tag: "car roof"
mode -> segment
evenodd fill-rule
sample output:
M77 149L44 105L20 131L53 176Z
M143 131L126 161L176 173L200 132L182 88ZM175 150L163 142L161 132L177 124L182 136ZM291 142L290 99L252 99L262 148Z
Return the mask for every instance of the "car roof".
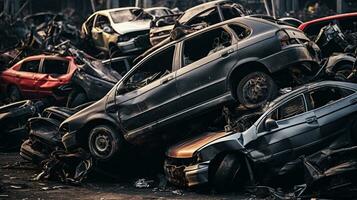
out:
M165 7L153 7L144 9L146 11L150 11L158 9L171 10L169 8Z
M353 17L357 17L357 12L352 12L354 13L347 13L335 15L325 17L321 18L320 18L306 22L300 25L299 28L300 30L304 30L306 27L311 25L312 24L320 22L332 20L344 18Z
M138 7L120 7L122 8L117 8L102 10L96 11L95 14L108 14L110 12L123 10L134 9L142 9Z
M324 86L330 86L343 87L347 87L355 90L356 92L357 88L357 84L353 83L346 82L332 81L320 81L322 82L311 83L301 86L286 94L282 95L278 97L269 104L269 108L270 107L274 106L279 103L285 99L287 99L290 97L301 94L308 91Z
M179 20L180 23L182 23L186 22L194 16L195 16L200 13L206 10L208 10L218 5L216 4L229 3L234 3L230 0L217 0L209 2L201 4L200 4L185 11L178 20Z

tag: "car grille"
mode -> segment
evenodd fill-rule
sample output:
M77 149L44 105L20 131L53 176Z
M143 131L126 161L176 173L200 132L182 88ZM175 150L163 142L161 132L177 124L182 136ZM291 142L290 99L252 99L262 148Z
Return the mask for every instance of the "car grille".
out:
M186 166L179 166L179 167L172 165L165 165L165 172L167 177L172 184L180 186L187 186L188 184L187 180L186 179L184 171L185 167Z

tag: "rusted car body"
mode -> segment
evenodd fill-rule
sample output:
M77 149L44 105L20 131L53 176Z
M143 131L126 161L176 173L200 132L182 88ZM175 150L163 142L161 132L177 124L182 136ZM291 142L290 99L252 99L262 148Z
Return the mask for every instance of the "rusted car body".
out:
M224 104L239 102L247 106L260 104L274 97L276 86L284 83L274 83L272 76L277 77L282 76L286 80L290 80L289 67L300 69L305 68L300 64L309 63L313 67L316 63L302 42L308 39L298 30L292 27L280 26L265 20L249 17L243 17L220 23L186 36L160 48L143 59L128 72L107 95L97 102L67 119L61 124L60 131L65 136L61 139L68 150L80 146L89 144L92 155L98 159L110 159L120 150L120 146L124 140L137 145L148 143L155 145L163 144L159 140L178 137L176 134L168 134L174 125L180 123L189 123L190 119L201 117ZM267 84L260 89L250 86L251 81L256 82L255 86L262 84ZM249 99L249 94L257 94L258 98ZM299 43L290 43L290 39ZM247 95L242 95L245 90Z
M167 159L165 163L165 173L169 181L180 186L195 186L211 182L215 187L222 188L227 187L237 179L252 178L256 180L261 180L265 177L273 177L288 169L291 162L303 155L309 155L328 147L337 149L357 141L357 85L352 83L329 81L324 81L303 86L278 98L271 103L260 113L255 113L243 119L245 125L249 121L250 126L237 130L208 133L198 137L178 144L170 148L167 152ZM237 124L242 123L242 119L238 119Z
M38 99L50 97L54 98L57 101L64 101L70 91L69 84L73 74L77 67L73 57L64 57L44 55L39 55L37 56L30 56L20 61L10 68L2 72L0 77L1 81L1 91L7 93L9 97L13 102L24 98L27 99Z
M106 52L112 53L117 52L121 54L125 54L143 51L150 47L149 40L149 36L150 22L153 17L140 8L134 7L127 7L123 8L120 8L98 11L91 15L84 23L81 30L81 37L86 39L90 42L92 42L95 47Z
M214 24L237 17L243 16L247 15L247 11L239 4L233 3L232 1L222 0L218 0L198 5L185 11L177 20L178 23L182 25L189 26L193 29L196 25L198 30ZM155 27L150 28L150 41L153 46L159 43L170 36L170 32L174 29L174 25L165 25L167 26Z

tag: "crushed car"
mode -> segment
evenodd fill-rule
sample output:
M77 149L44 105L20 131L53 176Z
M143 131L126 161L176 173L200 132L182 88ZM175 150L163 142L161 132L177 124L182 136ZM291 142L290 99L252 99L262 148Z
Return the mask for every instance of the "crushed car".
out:
M91 101L95 101L100 99L105 96L122 77L131 69L133 57L131 56L126 56L118 57L106 60L103 61L89 58L86 54L81 51L74 50L74 54L83 64L78 66L78 67L71 79L71 86L73 89L70 93L67 102L67 107L76 107L84 103Z
M44 109L40 116L34 116L28 120L27 125L29 131L28 136L29 137L26 141L22 143L21 147L20 152L21 157L34 163L39 165L45 160L51 157L52 152L65 149L61 141L62 136L58 132L59 127L61 123L72 115L90 105L93 102L89 102L75 108L55 107L51 107Z
M2 72L1 71L0 80L1 91L7 94L10 100L14 102L24 99L39 99L46 98L56 102L61 102L65 101L71 89L69 85L71 78L77 66L74 61L74 58L69 56L65 57L46 55L38 55L36 56L31 56L24 59L14 65L10 68Z
M303 86L279 97L269 104L259 112L249 114L239 118L231 119L230 128L220 132L210 132L170 147L167 152L167 157L164 168L167 179L177 185L189 187L210 183L219 190L224 190L243 183L247 181L256 182L272 179L288 168L291 162L303 155L310 155L316 152L329 147L336 149L356 143L357 114L357 85L352 83L329 81L324 81Z
M187 126L203 116L207 122L208 113L225 104L239 104L248 108L255 108L275 98L278 87L282 87L286 80L288 85L294 85L294 81L290 73L290 69L305 70L303 63L309 65L311 70L315 69L316 62L302 42L308 40L302 32L292 27L278 25L264 20L251 17L242 17L220 23L189 35L163 46L143 59L130 70L113 88L106 96L87 108L80 111L63 122L60 127L60 132L64 135L61 139L68 151L79 146L87 146L94 158L101 160L109 160L114 158L122 152L122 144L126 142L136 145L142 145L149 142L151 146L162 144L161 140L173 140L181 134L174 134L172 126L182 123Z
M176 24L167 25L162 22L163 26L159 25L162 23L154 23L150 30L150 41L153 46L158 44L165 39L168 38L173 30L180 27L184 27L187 29L191 29L192 31L199 30L208 26L227 20L237 17L244 16L249 13L239 4L231 2L233 1L221 0L217 0L210 2L201 4L187 10L178 18Z
M38 115L44 108L47 105L43 102L39 101L40 102L34 102L29 100L26 100L13 103L0 107L0 127L1 131L0 134L0 140L2 141L0 145L0 151L10 151L18 148L24 139L27 138L27 130L26 123L27 125L27 120Z
M150 47L149 36L150 23L153 17L140 8L134 7L126 7L124 8L120 8L98 11L93 14L83 23L81 31L81 37L85 40L92 43L97 48L108 53L109 56L143 52Z

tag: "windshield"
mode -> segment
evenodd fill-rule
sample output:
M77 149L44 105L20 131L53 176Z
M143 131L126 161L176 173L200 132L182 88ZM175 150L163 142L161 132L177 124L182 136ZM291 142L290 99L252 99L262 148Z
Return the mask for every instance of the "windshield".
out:
M150 19L149 15L146 13L141 9L129 9L125 10L121 10L115 11L110 12L110 15L114 23L120 23L127 22L131 21L140 20Z

